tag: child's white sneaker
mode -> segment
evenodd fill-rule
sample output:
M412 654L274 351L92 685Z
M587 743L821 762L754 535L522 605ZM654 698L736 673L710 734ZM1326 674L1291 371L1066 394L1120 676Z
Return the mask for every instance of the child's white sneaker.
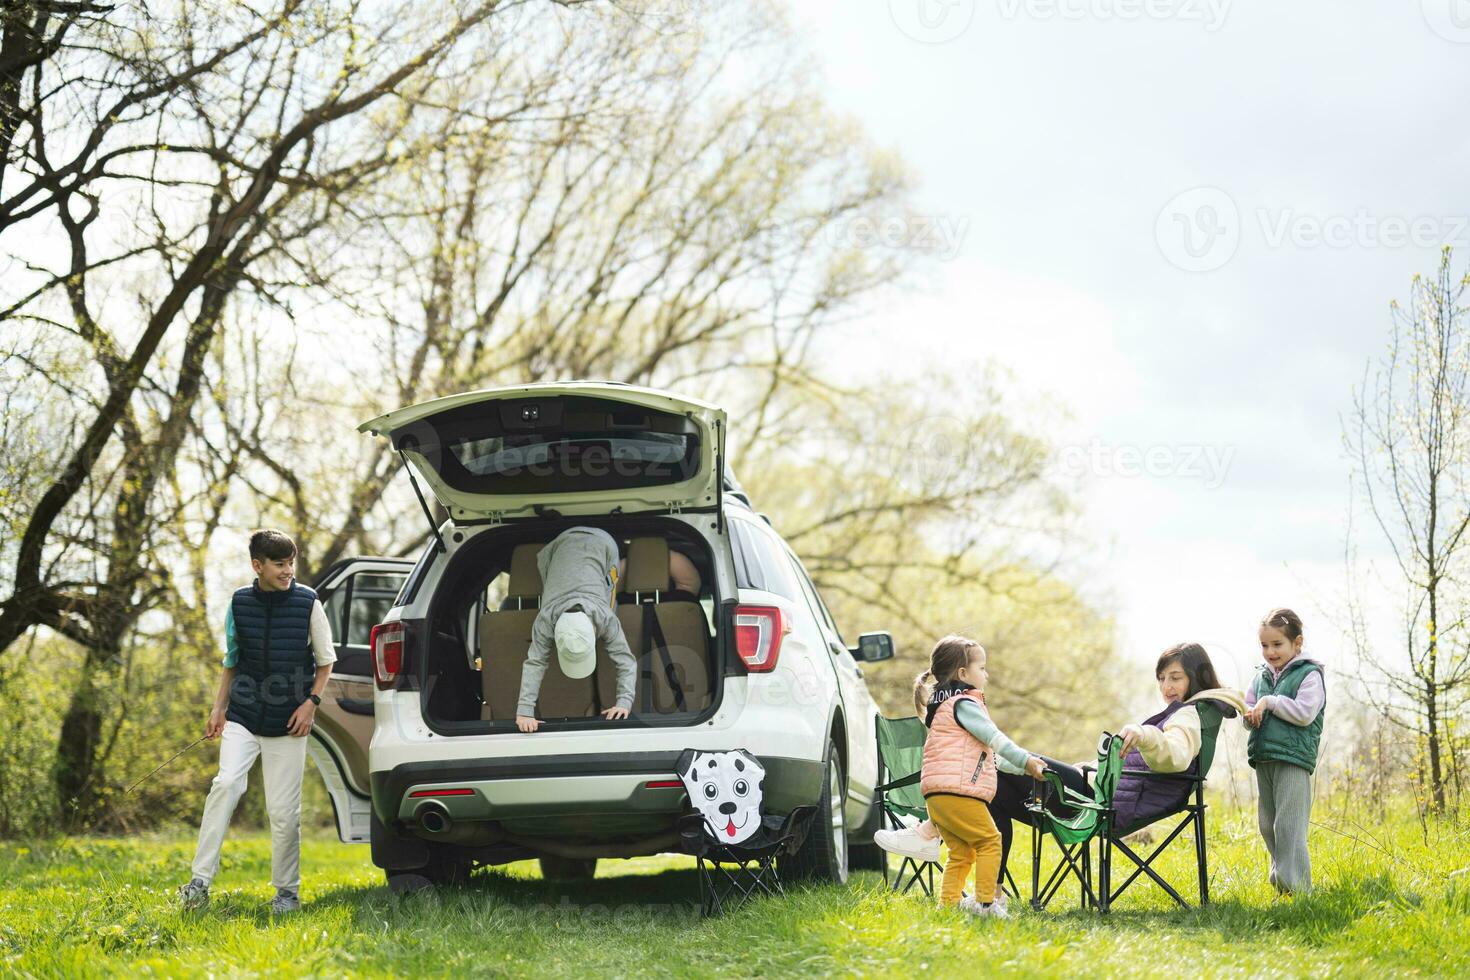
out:
M199 910L207 907L210 901L209 887L202 879L195 877L177 890L177 901L180 908L187 911Z
M983 904L971 896L963 896L958 906L961 911L976 917L988 917L1000 919L1009 919L1007 908L998 902Z
M874 835L874 843L885 851L922 862L931 862L938 863L940 859L940 841L938 837L928 840L921 836L914 827L898 830L880 829Z
M274 898L269 904L269 910L271 914L278 915L299 911L301 907L301 903L297 894L289 889L280 888Z

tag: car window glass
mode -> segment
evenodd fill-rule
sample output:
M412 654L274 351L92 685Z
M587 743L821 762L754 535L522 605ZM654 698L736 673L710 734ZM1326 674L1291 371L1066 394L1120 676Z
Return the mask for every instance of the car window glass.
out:
M333 589L324 605L324 610L330 623L334 643L341 644L345 635L345 614L347 602L347 590L345 581Z
M795 556L790 555L795 576L800 583L809 604L813 606L814 615L820 620L825 623L832 636L842 642L841 634L837 627L835 622L805 570Z
M395 598L403 583L404 575L400 573L373 571L357 573L351 577L350 585L345 591L349 597L350 607L347 611L347 620L344 633L346 646L368 646L372 628L383 620L394 604ZM339 590L333 597L334 601L344 590Z
M767 533L752 523L737 520L730 522L736 560L737 583L742 587L768 591L795 601L799 601L799 591L779 544Z

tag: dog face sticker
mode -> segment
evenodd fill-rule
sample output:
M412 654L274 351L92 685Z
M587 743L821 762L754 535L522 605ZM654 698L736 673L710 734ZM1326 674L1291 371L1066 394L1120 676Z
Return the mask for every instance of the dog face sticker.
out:
M715 839L724 844L740 843L751 837L761 826L762 781L766 772L754 756L742 749L728 752L700 752L686 753L687 766L681 766L681 779L693 805L703 816L707 828Z

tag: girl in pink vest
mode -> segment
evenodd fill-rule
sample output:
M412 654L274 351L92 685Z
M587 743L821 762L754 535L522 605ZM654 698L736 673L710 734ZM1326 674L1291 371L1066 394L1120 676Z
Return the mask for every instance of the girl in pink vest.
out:
M915 680L915 703L930 730L924 749L920 786L932 821L949 850L939 896L940 907L957 906L972 914L1005 918L1005 909L994 903L1001 851L1001 835L986 805L995 795L997 762L1009 771L1023 771L1040 780L1045 763L1011 741L991 722L983 698L987 677L985 648L967 637L952 635L939 640L931 654L931 668ZM973 865L975 872L975 898L962 900L963 884Z

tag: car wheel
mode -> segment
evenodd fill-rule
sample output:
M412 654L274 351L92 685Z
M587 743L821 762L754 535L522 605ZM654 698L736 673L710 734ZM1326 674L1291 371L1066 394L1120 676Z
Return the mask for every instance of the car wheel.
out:
M598 859L594 858L571 858L550 855L540 857L538 861L542 877L549 881L582 881L591 880L595 875Z
M861 827L857 828L849 839L849 866L851 870L861 870L878 871L883 874L885 885L889 879L888 853L873 842L873 834L882 827L882 812L875 793L874 801L870 808L868 817ZM885 778L880 764L880 779Z
M791 878L845 884L848 876L848 846L844 812L845 802L845 778L835 743L829 741L823 773L823 791L807 837L796 853L782 860L782 873Z
M430 846L428 863L423 868L404 870L386 870L385 875L390 892L397 894L410 894L430 887L460 885L467 881L473 866L470 858L462 856L451 848Z

